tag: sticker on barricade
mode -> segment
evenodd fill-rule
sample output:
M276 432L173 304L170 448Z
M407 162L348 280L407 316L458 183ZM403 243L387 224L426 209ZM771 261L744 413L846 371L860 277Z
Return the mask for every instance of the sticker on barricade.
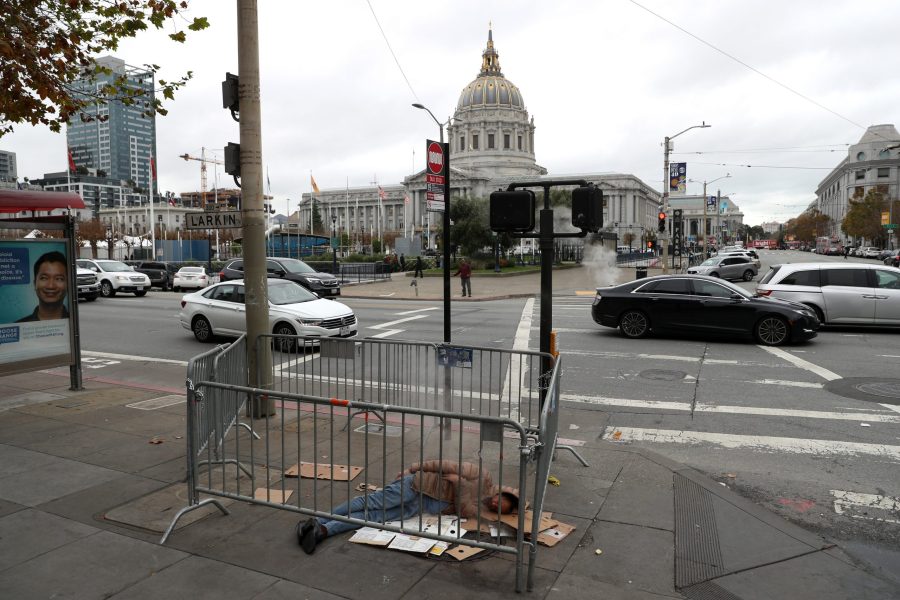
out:
M363 471L363 467L336 464L302 462L295 464L283 472L286 477L294 477L311 478L324 480L343 481L351 481Z
M437 361L440 366L471 369L473 364L474 349L465 347L441 346L437 348Z

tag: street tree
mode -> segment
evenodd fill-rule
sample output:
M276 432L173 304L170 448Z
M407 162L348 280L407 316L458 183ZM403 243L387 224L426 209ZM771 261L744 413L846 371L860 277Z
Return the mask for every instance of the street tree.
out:
M89 94L73 85L84 76L113 75L109 69L95 64L94 59L101 53L115 51L122 40L134 37L152 27L156 29L171 27L170 40L185 43L187 31L200 31L210 25L205 17L190 18L186 16L188 1L168 0L20 0L5 5L0 14L0 77L0 137L12 131L16 124L45 125L56 133L73 118L90 119L87 108L117 100L127 104L141 103L146 116L167 113L156 93L149 99L129 84L125 74ZM158 80L158 93L167 100L193 76L189 71L176 81ZM155 74L161 67L149 64L143 66Z
M91 249L91 255L94 259L98 258L98 241L106 241L106 226L97 219L88 221L80 221L77 223L76 236L76 247L81 248L84 242L88 242Z
M877 189L873 188L861 199L851 199L849 208L841 225L842 231L850 236L871 241L875 245L882 246L886 245L887 232L882 223L882 213L887 212L890 216L897 215L900 203L893 201L894 206L892 211L889 203Z

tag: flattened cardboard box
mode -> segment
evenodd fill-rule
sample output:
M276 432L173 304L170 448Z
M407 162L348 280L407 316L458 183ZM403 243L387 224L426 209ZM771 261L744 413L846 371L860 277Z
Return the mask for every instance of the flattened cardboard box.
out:
M287 477L293 477L312 478L324 480L343 481L348 481L352 480L362 472L362 467L344 465L338 464L301 462L287 469L283 474Z

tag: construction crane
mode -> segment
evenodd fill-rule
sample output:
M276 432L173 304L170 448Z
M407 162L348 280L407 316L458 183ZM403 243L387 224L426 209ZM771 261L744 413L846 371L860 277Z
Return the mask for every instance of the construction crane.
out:
M200 168L201 174L201 196L205 205L206 200L207 186L207 163L222 165L224 165L223 161L213 158L207 158L205 154L205 147L201 149L201 157L195 157L185 153L179 157L187 161L192 160L199 161L201 164Z

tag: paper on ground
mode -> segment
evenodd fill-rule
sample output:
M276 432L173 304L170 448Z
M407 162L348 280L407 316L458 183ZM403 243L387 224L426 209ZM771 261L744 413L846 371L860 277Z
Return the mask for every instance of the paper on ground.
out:
M396 535L395 533L369 527L363 527L355 532L349 541L356 543L379 546L385 546L389 545Z

